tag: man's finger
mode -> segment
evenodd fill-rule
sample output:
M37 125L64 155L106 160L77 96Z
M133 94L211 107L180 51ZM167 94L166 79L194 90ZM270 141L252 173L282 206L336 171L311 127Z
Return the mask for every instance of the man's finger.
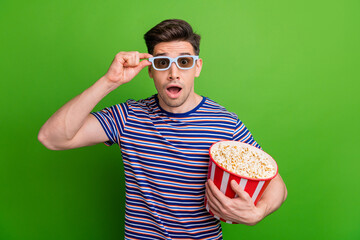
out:
M138 63L139 59L136 59L136 55L134 54L127 54L122 56L124 60L123 66L126 67L134 67L138 65Z
M231 187L236 194L241 198L249 200L250 199L251 199L250 195L240 187L240 185L234 180L232 180L230 184L231 184Z
M210 178L208 181L208 183L209 189L214 197L222 204L229 200L229 198L222 193L216 186Z
M220 202L214 197L210 189L209 188L208 183L206 183L206 195L209 205L210 206L218 211L220 211L218 210L222 208L220 207L222 207Z
M140 61L139 54L139 52L135 52L134 57L134 61L135 65L138 65Z
M152 55L147 53L129 52L122 53L122 51L120 55L119 53L119 58L121 65L122 63L124 67L135 67L139 65L140 59L144 59L152 57ZM149 63L145 64L144 62L145 66L150 65Z
M141 69L147 66L151 65L151 61L150 63L148 60L144 60L140 62L138 66L140 69Z
M147 53L139 53L139 58L142 59L149 58L153 57L151 54Z
M210 204L209 208L213 215L218 217L219 218L220 218L224 219L224 218L218 210L218 209L213 208Z
M151 61L150 63L148 60L144 60L140 62L137 66L133 67L133 69L136 76L144 67L151 65Z

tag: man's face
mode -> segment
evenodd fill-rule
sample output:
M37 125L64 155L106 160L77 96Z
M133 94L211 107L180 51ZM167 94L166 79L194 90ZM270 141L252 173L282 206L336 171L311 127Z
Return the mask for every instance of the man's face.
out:
M194 91L194 78L200 75L202 64L202 59L198 59L192 69L182 70L178 68L174 62L173 62L168 70L162 71L155 70L152 66L149 66L149 74L150 78L153 78L158 94L159 100L161 107L170 112L177 112L183 110L192 110L190 109L198 97ZM155 45L154 49L153 56L167 56L173 58L182 55L195 55L193 47L189 42L183 41L174 41L170 42L163 42Z

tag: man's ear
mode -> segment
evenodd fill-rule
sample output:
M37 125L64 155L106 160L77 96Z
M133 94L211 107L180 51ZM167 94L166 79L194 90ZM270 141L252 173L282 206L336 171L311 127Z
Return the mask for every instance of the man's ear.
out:
M152 67L150 64L148 67L148 73L150 78L152 79L153 78L152 73Z
M195 77L199 77L201 72L203 62L201 58L199 58L196 62L196 68Z

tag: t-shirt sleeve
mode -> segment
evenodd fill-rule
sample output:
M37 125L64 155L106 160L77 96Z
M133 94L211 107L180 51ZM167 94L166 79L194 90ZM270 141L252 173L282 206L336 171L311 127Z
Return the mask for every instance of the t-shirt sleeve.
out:
M260 149L262 149L260 145L255 141L251 133L250 132L241 120L237 119L237 121L234 132L233 136L233 140L242 142L247 143Z
M97 112L91 112L91 114L95 116L97 118L104 130L109 139L109 141L104 142L105 145L110 146L114 144L115 143L119 145L120 143L120 137L122 136L125 126L128 114L128 107L126 103L122 103L122 104L113 105L113 106L105 108Z

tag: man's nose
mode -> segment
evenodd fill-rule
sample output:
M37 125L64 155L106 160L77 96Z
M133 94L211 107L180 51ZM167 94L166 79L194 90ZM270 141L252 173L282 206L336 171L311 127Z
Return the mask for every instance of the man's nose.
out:
M168 75L169 80L172 80L179 79L179 70L175 62L174 62L172 63L171 64L171 65L169 69L169 77Z

